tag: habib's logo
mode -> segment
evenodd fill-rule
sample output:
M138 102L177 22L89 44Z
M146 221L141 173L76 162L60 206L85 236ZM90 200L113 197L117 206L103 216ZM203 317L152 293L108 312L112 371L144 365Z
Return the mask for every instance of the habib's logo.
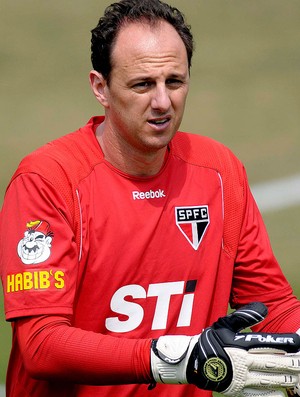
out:
M55 290L62 290L65 286L65 272L62 270L37 270L33 271L26 271L14 274L7 275L6 282L6 292L10 293L22 291L39 290L46 290L50 289Z
M47 260L50 256L53 236L53 232L50 230L50 226L48 222L43 220L36 220L27 223L26 225L27 229L24 233L24 237L19 241L17 248L18 255L24 264L28 265L41 263Z
M208 206L204 205L201 206L175 207L175 214L176 224L182 233L195 250L197 250L201 242L210 222Z

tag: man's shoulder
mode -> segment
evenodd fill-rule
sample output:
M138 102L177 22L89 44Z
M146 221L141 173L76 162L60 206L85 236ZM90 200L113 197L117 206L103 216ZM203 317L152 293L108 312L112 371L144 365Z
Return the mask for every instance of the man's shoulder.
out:
M36 173L48 179L53 179L63 174L69 178L79 180L94 167L96 163L102 161L102 153L99 148L92 130L92 126L90 123L75 131L49 142L26 156L21 162L13 177L26 173Z
M233 154L231 150L221 143L214 140L208 137L178 132L172 143L173 155L192 166L204 167L217 171L222 181L224 204L224 248L231 257L235 259L237 250L241 226L243 218L247 180L246 174L243 165L239 159Z
M214 169L221 173L225 172L228 167L239 169L244 168L241 162L227 146L209 137L185 132L178 132L175 136L172 143L172 147L174 155L189 163L192 163L196 165Z

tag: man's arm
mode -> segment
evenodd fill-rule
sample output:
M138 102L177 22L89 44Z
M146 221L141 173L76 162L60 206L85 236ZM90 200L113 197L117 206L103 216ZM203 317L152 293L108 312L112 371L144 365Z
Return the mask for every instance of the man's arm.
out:
M255 324L263 319L266 314L265 305L254 303L220 319L197 336L166 335L154 340L117 338L71 327L68 317L54 316L35 317L17 320L17 332L25 366L32 377L43 379L62 379L73 382L97 385L138 383L193 384L202 389L219 391L229 396L239 397L246 388L268 389L283 387L294 387L299 382L300 364L300 354L291 354L299 351L300 339L297 334L277 335L270 335L239 333L241 329ZM247 340L244 335L252 335Z
M17 335L25 366L31 377L44 380L59 379L76 383L96 385L142 383L150 383L152 379L150 369L150 339L142 339L138 340L112 337L72 327L68 317L48 315L24 318L17 320L15 324Z
M244 209L243 220L239 237L239 243L235 263L232 283L231 300L230 304L232 308L238 308L252 301L259 301L264 303L268 308L268 315L264 322L255 327L255 331L262 332L295 332L300 326L300 302L294 295L291 287L274 255L266 227L249 187L248 183L245 183L244 200Z

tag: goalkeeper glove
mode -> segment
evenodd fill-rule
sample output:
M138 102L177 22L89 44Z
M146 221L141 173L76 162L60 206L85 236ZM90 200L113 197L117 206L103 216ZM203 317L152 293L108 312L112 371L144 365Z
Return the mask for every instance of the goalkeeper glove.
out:
M291 397L300 396L300 384L298 381L298 384L292 389L287 389L287 393L288 397ZM300 328L295 332L299 335L300 335Z
M220 392L226 395L235 397L243 394L244 389L254 388L258 389L287 388L294 387L298 384L300 369L300 352L296 354L300 347L300 337L296 334L254 333L238 333L243 329L254 325L263 320L267 313L267 309L262 303L254 302L218 320L210 327L205 329L199 336L163 336L153 341L151 351L151 367L154 380L159 383L176 384L193 384L202 389Z

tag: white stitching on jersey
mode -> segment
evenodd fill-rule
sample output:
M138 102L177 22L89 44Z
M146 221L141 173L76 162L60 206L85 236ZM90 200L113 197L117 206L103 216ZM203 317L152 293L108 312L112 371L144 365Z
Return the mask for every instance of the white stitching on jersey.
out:
M79 255L78 260L80 261L82 257L82 244L83 240L82 233L83 228L82 225L82 211L80 202L79 193L77 189L76 190L76 194L78 202L79 211L80 215L80 240Z
M220 181L221 185L222 197L222 210L223 222L224 220L224 189L222 177L220 173L218 173L218 174ZM222 238L222 247L224 250L224 238Z

